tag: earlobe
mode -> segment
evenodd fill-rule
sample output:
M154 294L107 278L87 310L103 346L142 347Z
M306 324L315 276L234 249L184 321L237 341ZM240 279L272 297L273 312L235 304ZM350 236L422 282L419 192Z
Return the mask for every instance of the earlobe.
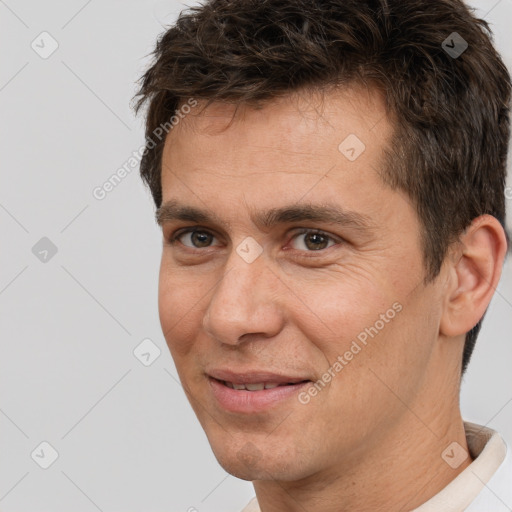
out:
M456 251L457 256L449 262L450 279L447 287L440 327L440 333L448 337L454 337L466 333L475 326L483 316L489 304L500 279L503 263L507 249L507 239L503 228L495 217L488 215L484 215L475 219L461 236Z

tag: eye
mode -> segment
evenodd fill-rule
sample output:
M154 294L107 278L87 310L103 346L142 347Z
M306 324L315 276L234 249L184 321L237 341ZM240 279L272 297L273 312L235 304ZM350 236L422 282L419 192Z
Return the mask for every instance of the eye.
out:
M177 240L185 246L194 249L199 249L209 247L215 238L213 234L208 231L202 229L195 228L191 229L181 230L172 235L169 241L170 244L174 244Z
M327 234L321 231L312 229L304 229L299 232L294 234L292 241L292 248L300 251L313 252L321 251L342 242ZM173 233L169 239L168 243L172 245L179 241L183 246L193 249L203 249L216 245L212 242L217 239L210 231L200 228L195 227L179 230Z
M307 230L305 229L295 234L293 241L294 249L309 251L318 251L326 249L337 244L333 237L321 231L315 230ZM331 245L327 245L331 242Z

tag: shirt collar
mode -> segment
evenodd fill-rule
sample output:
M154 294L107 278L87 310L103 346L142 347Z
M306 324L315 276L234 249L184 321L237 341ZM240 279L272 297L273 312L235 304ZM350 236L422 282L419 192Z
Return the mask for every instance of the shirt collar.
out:
M444 512L460 512L466 510L489 482L504 461L507 453L507 447L501 436L495 431L487 427L468 422L464 423L468 447L474 461L443 489L425 503L411 512L436 512L440 510Z

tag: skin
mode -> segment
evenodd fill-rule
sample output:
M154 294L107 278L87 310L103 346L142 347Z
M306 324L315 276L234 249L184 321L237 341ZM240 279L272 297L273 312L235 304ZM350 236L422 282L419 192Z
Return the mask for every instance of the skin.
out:
M233 105L218 103L192 110L168 135L162 161L163 204L171 201L215 212L220 222L197 223L160 217L164 239L159 282L159 311L162 328L185 391L218 460L227 472L253 482L262 511L404 511L413 509L435 495L472 462L470 456L454 470L440 455L454 441L468 451L459 406L460 368L465 333L482 317L499 279L506 243L500 224L491 216L477 218L450 251L436 280L426 283L419 220L407 195L385 185L378 173L393 129L380 94L357 86L336 91L294 93L266 103L261 109L242 105L235 114ZM257 368L319 380L359 335L397 302L402 309L305 405L295 397L257 414L240 414L225 411L214 398L205 372L214 368ZM366 217L366 229L315 221L292 222L264 228L251 221L252 212L285 206L329 203ZM349 161L337 148L349 134L356 134L367 148L355 161ZM249 264L235 250L247 236L256 240L264 252ZM199 242L188 233L169 243L176 230L196 226L203 234ZM302 228L321 230L327 238L317 238L297 232Z

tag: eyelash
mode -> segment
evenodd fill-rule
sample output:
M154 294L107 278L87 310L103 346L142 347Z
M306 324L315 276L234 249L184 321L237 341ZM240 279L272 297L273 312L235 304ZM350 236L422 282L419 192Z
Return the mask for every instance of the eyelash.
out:
M215 234L206 229L198 227L192 227L178 230L171 235L166 242L170 245L174 245L179 241L178 239L187 234L196 232L209 234L215 237ZM344 241L338 237L333 236L320 230L312 228L303 228L296 232L292 238L292 240L302 235L309 234L318 234L335 243L340 244ZM306 251L298 249L294 249L295 251L311 253L321 253L332 247L332 246L323 249ZM211 246L203 248L192 248L182 244L188 251L195 252L201 251L205 249L209 249Z

